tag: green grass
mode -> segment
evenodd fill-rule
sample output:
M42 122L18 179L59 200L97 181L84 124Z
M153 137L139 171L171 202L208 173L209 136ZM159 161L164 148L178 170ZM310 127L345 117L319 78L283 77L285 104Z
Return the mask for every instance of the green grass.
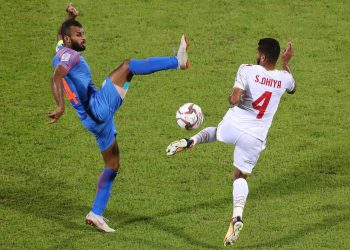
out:
M283 97L268 138L268 145L249 180L250 191L245 211L245 227L235 248L248 249L349 249L350 213L350 156L349 135L350 113L349 109L350 7L348 1L152 1L80 1L74 2L81 13L80 18L87 32L88 46L84 56L89 63L97 86L101 83L106 75L125 58L141 58L159 55L171 55L182 33L186 32L190 40L191 69L187 72L171 71L134 78L125 102L116 115L122 167L105 214L117 230L117 234L101 234L83 224L85 215L89 210L94 197L96 181L103 165L95 140L81 125L73 109L67 105L66 113L56 125L48 126L46 114L56 108L50 90L51 61L54 49L57 28L65 17L65 1L2 1L0 12L3 19L0 29L0 179L1 249L222 249L222 242L232 210L232 147L221 143L200 146L188 152L169 158L165 156L165 147L174 139L191 136L192 132L180 130L175 122L175 111L182 104L190 101L199 104L205 113L204 126L216 126L227 110L227 97L236 71L241 63L254 63L256 44L261 37L275 37L284 45L291 39L296 51L291 64L298 87L296 95Z

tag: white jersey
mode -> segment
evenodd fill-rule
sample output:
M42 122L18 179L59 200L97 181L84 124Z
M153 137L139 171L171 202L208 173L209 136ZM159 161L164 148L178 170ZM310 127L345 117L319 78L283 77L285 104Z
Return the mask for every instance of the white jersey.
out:
M287 71L275 70L268 71L263 67L259 65L242 64L239 68L234 83L234 87L244 90L243 94L238 105L230 108L225 117L229 119L231 124L235 127L263 141L265 141L275 113L277 110L281 97L285 91L291 92L294 88L294 80L291 74Z

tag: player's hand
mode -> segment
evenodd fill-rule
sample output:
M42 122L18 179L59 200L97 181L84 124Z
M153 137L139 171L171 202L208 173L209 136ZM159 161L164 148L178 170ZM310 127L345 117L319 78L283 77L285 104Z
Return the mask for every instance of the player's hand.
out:
M74 19L75 18L77 17L79 13L76 9L76 8L73 7L72 3L68 3L70 4L67 4L66 11L69 15L70 17Z
M52 124L57 122L59 118L63 115L64 111L64 108L58 107L57 107L55 111L49 113L48 116L48 117L52 119L48 122L48 124Z
M287 46L283 51L282 56L281 54L281 59L282 65L287 65L291 58L292 58L293 54L293 50L292 43L290 42L288 42Z

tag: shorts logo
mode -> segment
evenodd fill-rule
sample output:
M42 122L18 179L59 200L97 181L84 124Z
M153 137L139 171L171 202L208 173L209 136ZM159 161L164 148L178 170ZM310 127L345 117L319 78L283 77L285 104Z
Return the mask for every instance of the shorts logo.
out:
M64 62L68 62L70 58L71 55L68 53L64 53L61 58L61 61Z
M250 160L244 160L244 162L248 164L253 165L255 164L255 162Z

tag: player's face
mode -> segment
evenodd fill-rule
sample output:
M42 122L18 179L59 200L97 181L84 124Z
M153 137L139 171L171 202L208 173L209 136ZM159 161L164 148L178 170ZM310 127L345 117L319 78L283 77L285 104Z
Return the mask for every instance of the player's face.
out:
M71 26L70 28L70 32L71 48L77 51L84 51L86 47L86 39L84 29L76 26Z

